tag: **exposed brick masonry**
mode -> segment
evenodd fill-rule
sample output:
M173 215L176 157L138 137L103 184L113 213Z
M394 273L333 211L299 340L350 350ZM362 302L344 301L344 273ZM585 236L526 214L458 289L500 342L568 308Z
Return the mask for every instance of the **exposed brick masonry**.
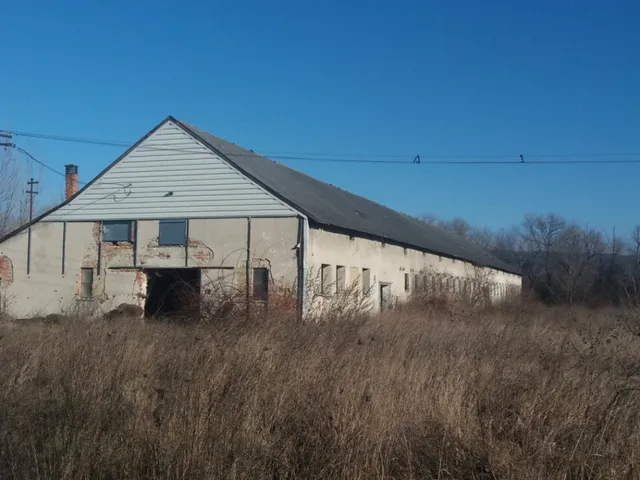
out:
M65 197L67 200L77 193L78 189L78 166L69 164L65 166Z
M5 287L13 283L14 275L12 262L9 257L5 256L0 256L0 278L2 286Z

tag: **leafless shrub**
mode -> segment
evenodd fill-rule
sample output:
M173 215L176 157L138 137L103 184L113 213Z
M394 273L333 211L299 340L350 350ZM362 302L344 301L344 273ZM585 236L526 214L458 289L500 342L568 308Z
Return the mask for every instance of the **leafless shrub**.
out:
M439 219L431 214L420 217L425 222L435 225L481 246L522 271L525 295L535 297L550 304L569 304L596 307L610 305L633 305L640 302L640 226L636 226L629 235L622 237L616 234L616 229L606 232L570 221L557 214L527 214L521 223L511 228L492 231L487 228L477 228L458 218L448 221Z
M441 271L434 267L425 268L415 275L420 280L411 293L411 303L441 307L450 306L455 306L475 309L492 305L491 293L494 277L490 270L476 266L468 266L466 275L459 277ZM501 301L506 301L508 297L504 297Z
M75 300L64 307L61 312L62 315L82 321L89 321L94 320L102 316L104 312L98 302L90 300Z
M14 156L12 150L0 147L0 238L14 228L27 219L27 205L23 185L23 173L19 167L18 161Z
M191 310L196 307L199 311L186 311L182 314L188 318L197 318L206 322L213 322L232 321L236 319L244 313L244 296L242 290L220 279L208 283L207 292L195 292L188 290L185 292L192 300L184 302L194 306Z
M373 294L372 286L362 286L362 278L354 279L342 286L338 286L335 281L324 285L321 271L308 270L305 291L306 300L309 306L305 316L307 320L318 321L329 321L339 319L349 321L366 315L372 310Z
M10 306L12 302L12 297L8 292L8 288L3 285L0 280L0 318L6 318L9 316L9 312Z

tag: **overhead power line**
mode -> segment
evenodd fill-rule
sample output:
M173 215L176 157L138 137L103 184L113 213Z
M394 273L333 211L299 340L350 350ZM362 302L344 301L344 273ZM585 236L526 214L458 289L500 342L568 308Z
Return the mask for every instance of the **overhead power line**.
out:
M640 163L640 152L582 153L547 153L528 155L519 154L479 155L408 155L392 154L388 155L376 154L349 154L302 152L254 152L245 154L241 153L226 153L225 155L232 157L252 156L256 154L263 154L274 160L283 160L330 163L390 164L397 165L491 165L514 164L539 165L564 164L631 164ZM12 135L30 138L92 145L129 148L133 143L126 142L63 136L26 132L12 131ZM171 151L187 153L200 153L196 150L164 147L139 146L143 149L154 151ZM639 157L637 158L618 158L620 157ZM55 171L55 173L63 175L63 173Z
M8 142L4 142L0 144L0 146L11 148L13 148L17 151L29 157L33 161L40 165L44 168L64 178L66 173L59 171L45 163L39 160L27 151L13 143ZM84 182L77 182L81 184L87 184Z
M37 159L32 155L28 152L20 147L16 146L15 145L15 149L20 152L29 157L30 159L39 164L43 167L54 173L63 177L65 177L64 173L59 171L43 162Z

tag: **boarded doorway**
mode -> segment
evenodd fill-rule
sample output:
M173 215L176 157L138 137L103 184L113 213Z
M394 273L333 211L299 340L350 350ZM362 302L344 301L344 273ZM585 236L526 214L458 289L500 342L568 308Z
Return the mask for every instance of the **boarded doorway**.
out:
M200 295L201 273L200 269L150 269L144 271L147 275L147 297L145 305L145 316L169 316L198 315L200 307Z
M379 285L380 309L382 311L389 309L392 305L391 288L391 284L389 283L380 282Z

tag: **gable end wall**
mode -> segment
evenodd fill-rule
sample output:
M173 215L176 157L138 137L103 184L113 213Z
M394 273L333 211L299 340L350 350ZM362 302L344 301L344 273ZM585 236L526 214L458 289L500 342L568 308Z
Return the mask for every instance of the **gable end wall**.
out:
M296 211L249 179L170 120L153 133L69 203L47 216L46 221L69 221L178 218L271 217L296 215Z

